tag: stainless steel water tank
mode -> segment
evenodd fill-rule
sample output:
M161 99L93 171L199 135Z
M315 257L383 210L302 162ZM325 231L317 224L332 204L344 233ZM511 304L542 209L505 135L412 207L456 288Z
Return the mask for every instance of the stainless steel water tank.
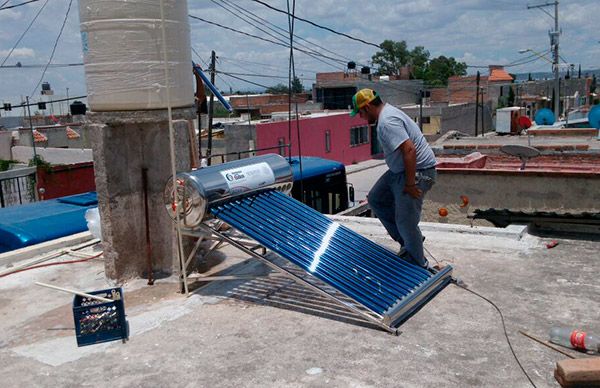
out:
M167 212L174 220L179 209L182 226L186 228L193 228L199 225L204 219L208 217L207 210L210 205L255 191L272 188L288 194L291 190L293 185L293 176L291 167L287 160L278 154L270 154L234 161L189 172L177 174L177 199L175 199L172 178L167 182L164 192L164 202Z

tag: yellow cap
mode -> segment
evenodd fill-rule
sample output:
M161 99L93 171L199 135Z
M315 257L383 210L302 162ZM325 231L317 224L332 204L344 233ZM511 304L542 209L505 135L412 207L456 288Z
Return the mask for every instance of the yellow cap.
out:
M352 111L350 112L350 116L355 116L359 111L361 109L376 98L378 97L377 93L371 89L364 88L360 90L353 96L352 101Z

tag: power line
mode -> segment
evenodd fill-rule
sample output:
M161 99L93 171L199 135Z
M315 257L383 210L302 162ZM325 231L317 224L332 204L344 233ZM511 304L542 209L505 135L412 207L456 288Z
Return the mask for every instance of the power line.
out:
M253 15L250 18L259 23L265 23L274 27L280 31L276 31L269 27L266 27L275 32L284 37L287 37L287 30L252 12L228 0L221 0L240 11L248 15ZM301 37L295 34L295 38L296 38L321 49L331 54L344 59L350 61L351 59L341 54L337 53L315 43ZM306 45L295 43L303 47L308 48ZM314 52L319 53L314 50Z
M281 79L288 79L288 77L286 76L270 75L265 74L247 73L242 73L223 71L218 71L216 72L220 74L231 75L245 76L252 77L268 78ZM301 78L297 77L298 79L303 80L308 80L312 81L314 79L310 78Z
M71 9L72 3L73 0L70 0L69 3L65 16L58 35L56 39L48 62L44 69L40 78L40 79L30 95L33 96L41 83L51 62L52 62L57 46L65 26Z
M194 53L199 59L205 65L207 69L210 67L207 61L205 61L195 49L191 46L191 49ZM227 81L219 75L217 73L217 77L231 88L233 89L233 86Z
M534 62L536 60L540 59L540 56L536 54L532 54L522 59L518 59L514 61L507 64L497 65L499 66L506 67L510 67L519 66L523 64ZM488 69L490 65L471 65L467 64L468 69L469 68L477 68ZM527 59L531 58L536 56L535 60L527 61ZM548 50L544 52L543 51L542 55L549 53L549 50ZM520 62L518 61L522 61L525 60L525 62Z
M300 17L294 15L290 15L290 13L285 11L274 7L260 0L251 0L264 6L275 11L285 14L294 19L299 20L314 26L315 27L326 30L333 33L367 45L373 46L379 49L380 45L355 37L345 33L339 32L330 28Z
M245 17L241 16L235 12L223 5L219 3L215 0L210 0L215 4L224 9L231 14L236 17L244 21L260 31L264 33L282 43L286 45L286 41L279 37L269 32L264 30L262 27L257 25ZM325 58L328 58L332 60L337 60L334 58L328 57L323 55L323 54L313 50L309 47L305 46L307 50L307 54L311 53L313 57L314 58L326 64L332 65L317 57L314 57L313 55L322 56ZM275 32L275 33L280 35L282 34L270 27L264 26L268 29ZM342 60L340 63L344 63Z
M23 68L42 68L46 66L46 64L34 64L26 65L18 64L16 65L4 65L0 66L0 69L9 69L18 68L16 69ZM81 63L67 63L63 64L51 64L47 66L49 67L54 68L67 67L71 67L82 66L85 64Z
M55 100L43 101L39 101L39 102L43 102L46 104L50 104L62 102L75 100L87 98L87 95L81 95L83 96L78 96L61 99ZM30 106L37 106L38 102L28 104L23 102L19 105L11 104L11 109L14 108L18 108ZM0 109L4 109L2 108L0 107Z
M285 44L286 40L282 39L280 36L287 38L287 35L280 32L266 25L264 26L268 29L279 35L279 36L276 36L264 30L253 22L273 24L261 18L258 22L256 18L246 16L252 20L251 22L246 18L239 15L235 12L218 3L214 0L210 0L214 3L225 9L225 10L261 31L281 42ZM345 61L335 58L327 56L305 45L300 45L310 52L312 57L326 64L331 65L320 58L314 56L320 56L340 63L345 64ZM247 13L245 9L238 7L237 9L245 13ZM336 64L334 67L338 66Z
M42 6L38 11L26 29L21 35L17 41L13 46L9 52L0 65L1 66L3 66L10 57L11 56L13 52L35 22L41 13L48 3L49 0L46 0L44 4ZM3 9L5 8L0 8L0 10Z
M4 3L2 7L0 7L0 11L14 8L18 7L39 1L41 0L30 0L21 3L9 6L4 6L8 1Z
M272 64L269 64L251 61L239 59L236 59L225 57L220 56L219 59L231 63L235 64L237 62L247 63L248 64L262 66L274 69L280 70L284 69L280 66L276 66ZM305 69L297 68L297 70L313 73L319 73L320 71L309 69Z
M263 29L247 19L239 15L222 5L218 3L214 0L210 0L214 3L227 11L236 17L246 22L272 38L276 39L277 43L268 39L266 40L272 43L281 45L284 47L288 47L286 41L279 37ZM325 61L324 58L340 64L345 64L345 61L325 55L314 50L308 47L304 46L307 49L297 49L300 51L305 53L313 58L330 66L337 68L338 64L334 65ZM267 26L271 31L278 32Z
M227 76L244 82L261 87L267 89L271 88L271 86L267 86L263 84L258 83L242 78L238 76L224 73L223 74Z
M256 35L252 34L229 27L218 23L207 20L197 16L192 15L188 15L190 18L205 22L205 23L209 24L240 34L257 39L284 47L289 48L289 45L276 41ZM304 53L318 60L323 61L321 58L319 58L312 53L303 49L296 49L296 50ZM345 63L337 59L326 56L321 54L321 57L330 59L333 61L337 61L341 63ZM324 62L330 66L337 67L326 62Z

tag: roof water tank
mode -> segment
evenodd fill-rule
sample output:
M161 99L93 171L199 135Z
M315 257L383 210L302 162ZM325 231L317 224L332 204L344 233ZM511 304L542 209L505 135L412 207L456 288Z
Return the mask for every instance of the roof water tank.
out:
M160 0L79 0L80 24L89 106L92 111L163 109L167 107L166 88L164 70L162 28ZM163 0L164 8L166 45L171 103L172 108L190 106L194 103L193 95L190 38L190 30L187 17L187 1L171 0Z

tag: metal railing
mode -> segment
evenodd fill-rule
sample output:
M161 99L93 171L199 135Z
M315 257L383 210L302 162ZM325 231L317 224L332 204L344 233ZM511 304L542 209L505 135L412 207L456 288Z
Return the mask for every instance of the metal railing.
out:
M28 167L0 172L0 208L26 203L34 202L37 200L35 191L37 167Z
M287 149L289 153L290 144L283 144L281 145L257 149L254 149L243 151L232 152L212 155L205 157L210 160L214 158L221 158L221 163L225 163L225 156L237 156L238 159L241 159L241 154L248 154L275 149L279 150L279 154L285 157L285 150Z

